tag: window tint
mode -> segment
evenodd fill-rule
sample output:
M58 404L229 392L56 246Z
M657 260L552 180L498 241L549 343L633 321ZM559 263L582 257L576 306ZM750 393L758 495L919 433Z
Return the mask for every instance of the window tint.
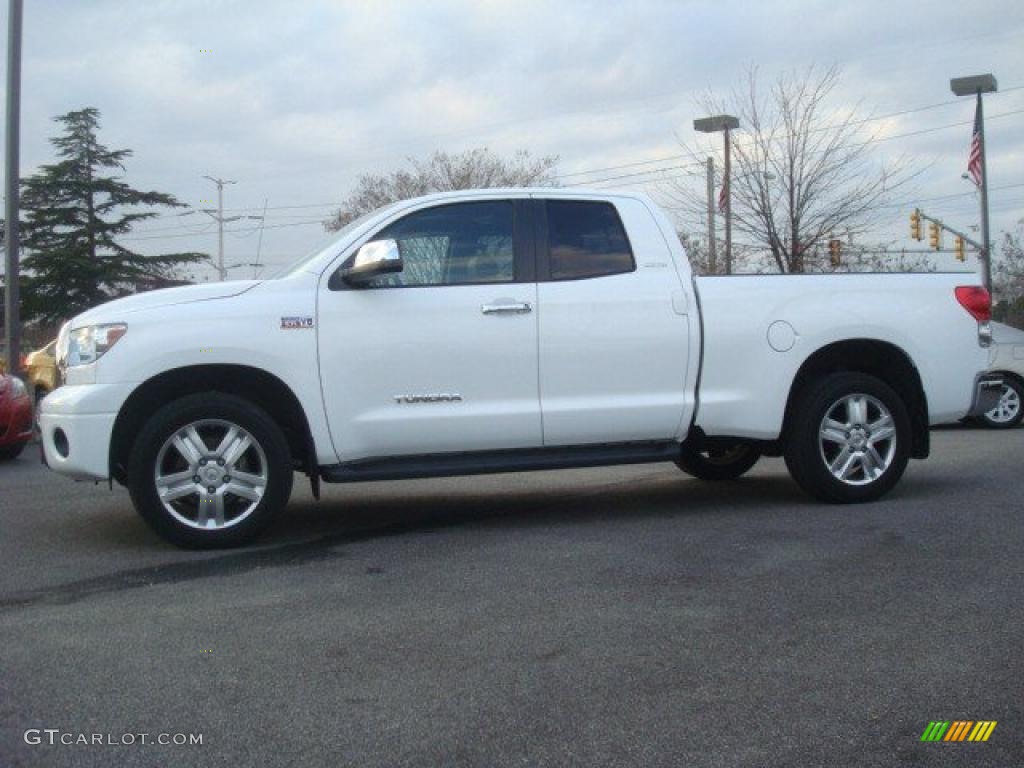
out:
M549 200L547 204L547 221L551 280L564 280L603 276L633 271L635 267L630 245L618 214L613 205L604 202L563 201Z
M508 201L452 204L415 212L393 223L375 235L374 239L395 239L398 243L403 261L403 272L380 277L368 283L368 287L391 287L510 282L514 280L513 205Z

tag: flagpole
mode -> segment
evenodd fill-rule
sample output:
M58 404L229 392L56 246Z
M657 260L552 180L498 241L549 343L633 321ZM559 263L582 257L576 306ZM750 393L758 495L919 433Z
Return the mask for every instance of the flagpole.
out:
M992 273L991 262L992 246L990 238L988 193L987 154L987 147L985 139L982 91L979 87L977 94L977 112L979 129L981 173L980 199L981 213L981 237L984 250L982 255L983 283L986 289L992 292Z

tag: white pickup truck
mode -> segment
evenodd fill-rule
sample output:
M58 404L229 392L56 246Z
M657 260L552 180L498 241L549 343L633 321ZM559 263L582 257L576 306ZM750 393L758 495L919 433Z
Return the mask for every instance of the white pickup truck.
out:
M77 316L62 328L57 351L65 382L42 402L40 421L45 461L53 470L79 478L111 479L128 486L136 509L158 533L182 547L231 546L251 540L287 505L295 470L307 473L317 494L320 481L345 482L667 461L702 479L738 478L763 455L784 457L793 478L811 495L829 502L873 501L897 484L910 458L929 454L929 425L985 412L996 405L1001 383L981 375L988 362L989 295L969 274L695 277L667 216L643 195L524 189L456 192L396 203L349 224L328 246L302 259L276 279L218 283L156 291L116 300Z

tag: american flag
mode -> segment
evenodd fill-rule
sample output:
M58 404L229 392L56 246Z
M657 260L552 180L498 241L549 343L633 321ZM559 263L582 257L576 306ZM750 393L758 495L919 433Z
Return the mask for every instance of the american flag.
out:
M979 99L976 108L976 112L967 168L976 185L980 187L982 183L982 145L981 126L982 128L981 104Z
M720 212L724 214L726 212L726 208L728 193L728 181L724 180L718 198L718 208Z

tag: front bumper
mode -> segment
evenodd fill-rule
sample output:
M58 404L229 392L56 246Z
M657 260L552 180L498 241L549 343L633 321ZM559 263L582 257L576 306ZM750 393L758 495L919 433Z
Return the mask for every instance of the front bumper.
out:
M112 432L120 407L131 391L133 385L105 385L62 386L42 400L39 419L44 464L55 471L79 479L104 480L109 477L109 455Z
M996 407L999 403L1002 391L1003 381L1001 376L989 374L982 374L977 379L975 385L971 408L967 415L969 417L979 417Z

